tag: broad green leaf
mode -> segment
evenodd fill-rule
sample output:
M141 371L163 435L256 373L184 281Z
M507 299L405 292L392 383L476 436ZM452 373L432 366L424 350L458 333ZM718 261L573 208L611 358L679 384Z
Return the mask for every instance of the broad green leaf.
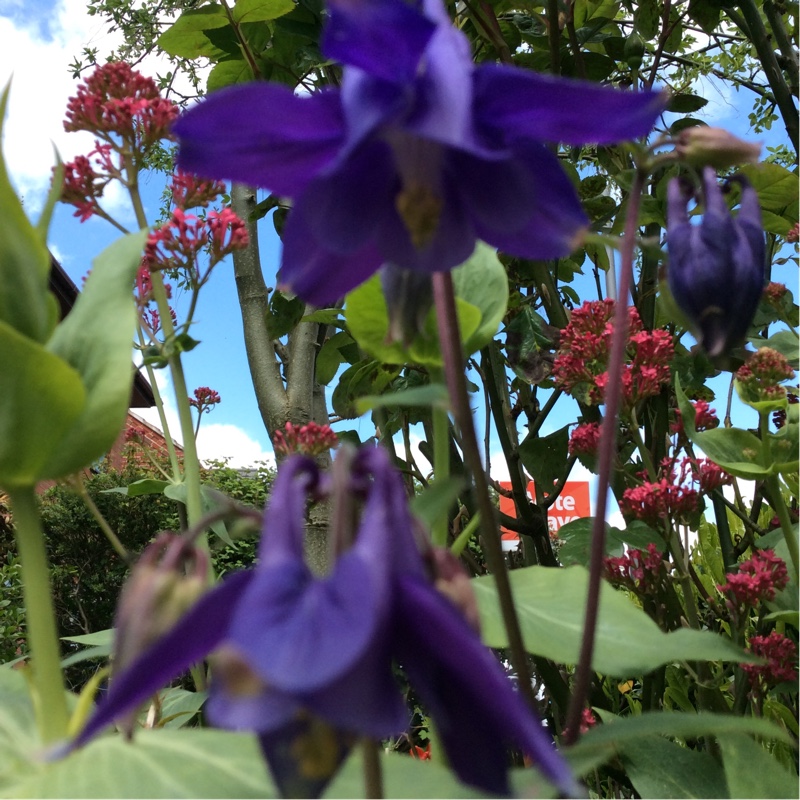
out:
M585 775L592 769L625 752L629 746L638 744L644 737L668 736L684 739L693 739L703 736L721 736L731 733L751 733L794 746L794 741L784 730L768 720L756 717L704 712L698 713L688 713L673 711L658 711L622 718L609 713L602 713L603 723L594 727L583 736L576 745L562 751L579 775Z
M623 594L605 584L601 587L599 616L592 667L598 672L621 677L646 673L664 664L687 660L748 661L749 657L729 640L713 632L682 629L668 633L662 632L653 620ZM511 571L509 575L525 646L528 652L565 664L577 664L581 644L588 582L588 571L580 565L558 569L535 566ZM493 577L483 576L473 580L481 617L483 641L490 647L503 648L508 646Z
M508 280L505 269L497 256L495 249L482 242L478 242L475 251L467 261L452 272L455 293L458 298L478 308L481 316L477 329L469 336L462 335L465 352L468 356L478 350L492 340L506 312L509 294L508 289Z
M708 104L708 100L699 96L690 94L678 94L671 97L667 109L670 112L681 114L688 114L699 110Z
M787 330L781 330L772 335L766 340L760 337L753 337L748 340L757 347L768 347L780 353L787 358L791 366L795 369L800 368L800 342L797 335L791 331Z
M657 0L641 0L635 5L634 16L634 22L635 28L642 37L647 40L654 39L659 30L660 14L659 5Z
M0 321L30 340L41 343L45 342L56 322L57 309L55 301L48 289L48 279L51 261L43 236L31 225L10 182L4 158L0 154L0 250ZM0 95L0 140L10 88L10 83ZM4 370L3 374L5 381L9 373Z
M47 345L48 350L65 361L78 372L86 392L86 401L79 416L74 422L43 470L41 478L57 478L79 470L106 453L117 437L124 423L129 403L133 376L131 349L136 321L136 312L131 290L147 236L147 230L120 238L96 258L84 288L67 318L59 325Z
M675 391L685 431L688 438L702 449L707 457L735 476L751 479L763 478L770 474L770 465L764 464L765 458L761 441L753 434L748 431L736 428L725 428L721 427L705 431L696 431L694 422L695 411L682 389L679 377L675 376Z
M41 745L36 730L35 716L26 681L21 671L12 669L0 669L0 795L13 796L13 792L8 792L7 787L14 783L20 773L28 768L28 760Z
M412 512L429 527L446 514L448 510L459 494L464 489L465 483L462 477L451 476L444 479L437 479L423 491L415 496L411 503Z
M233 12L233 17L237 23L251 23L272 20L291 12L295 7L295 3L291 0L237 0Z
M244 58L229 58L220 61L213 67L207 78L207 92L211 93L224 87L247 82L254 80L253 72L249 63Z
M381 754L380 759L384 785L384 796L388 798L476 798L484 795L458 781L454 774L441 763L417 760L406 754L394 753ZM329 798L351 798L364 796L364 784L363 763L360 748L356 748L322 797ZM542 790L549 788L541 778Z
M382 392L400 372L400 368L371 359L363 359L345 370L341 375L331 397L331 404L335 413L346 419L356 418L360 415L356 407L356 401L360 398Z
M707 752L689 749L662 737L657 736L643 738L626 746L622 760L629 778L641 798L724 798L728 796L724 773L717 761Z
M27 765L16 781L4 791L3 795L21 798L212 798L220 797L267 798L277 797L255 737L247 734L204 729L185 728L178 730L165 729L139 731L131 744L119 735L104 736L59 761L48 764Z
M295 297L291 298L277 288L272 294L269 301L269 308L266 319L268 333L271 339L278 339L290 333L302 319L305 311L305 303L299 298Z
M688 10L689 17L695 21L705 33L710 34L716 30L719 24L722 7L721 3L711 2L708 0L690 0Z
M181 728L191 721L200 710L207 698L207 692L188 691L181 688L175 687L164 690L160 695L161 706L160 710L161 728Z
M780 211L797 200L797 174L776 163L763 162L758 164L744 166L740 170L750 181L756 190L760 204L763 208L773 211Z
M56 355L49 352L37 342L20 334L9 325L0 320L0 372L3 376L3 390L0 394L0 485L8 489L33 485L45 476L47 462L58 455L61 444L87 404L86 392L78 372Z
M360 398L356 403L356 407L360 415L375 408L384 407L420 406L426 407L435 406L447 410L449 406L449 395L446 387L441 384L429 384L402 391Z
M559 561L565 566L576 564L587 567L590 561L591 535L594 518L588 517L574 520L560 527L558 531L558 537L561 544L558 551ZM609 556L621 556L625 544L644 551L650 543L656 544L661 552L665 549L663 538L643 522L635 520L628 524L627 529L620 529L606 525L605 554Z
M562 478L568 454L569 431L568 426L564 427L544 437L528 435L519 446L519 456L525 468L535 482L538 490L546 495L557 481Z
M200 489L201 495L201 506L203 514L208 514L228 504L228 498L221 492L212 486L201 485ZM163 494L170 499L186 504L187 500L187 488L185 483L169 483L163 490ZM219 519L209 525L213 532L228 545L234 544L223 520Z
M758 743L745 733L729 733L718 737L730 798L793 798L798 796L798 777L796 772L790 772Z
M157 41L158 47L168 54L173 56L192 59L202 56L209 57L213 54L209 50L216 50L206 35L205 31L227 27L229 23L222 6L216 3L211 3L195 9L189 9L183 12L175 23L162 34Z

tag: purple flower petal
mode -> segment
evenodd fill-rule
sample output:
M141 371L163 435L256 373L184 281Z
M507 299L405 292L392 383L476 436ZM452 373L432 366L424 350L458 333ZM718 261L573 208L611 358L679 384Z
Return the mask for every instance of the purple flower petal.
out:
M338 170L312 183L301 199L304 217L308 222L311 233L329 252L342 255L356 251L372 240L383 217L393 212L395 197L399 189L399 181L388 145L381 141L375 140L362 145Z
M568 766L557 752L551 737L513 688L494 656L481 643L452 605L428 585L410 578L400 578L394 619L397 635L396 657L432 714L451 765L461 780L496 794L509 794L505 744L513 743L534 759L540 771L568 796L576 795L579 789Z
M566 256L575 249L589 222L580 204L576 191L554 155L542 145L532 143L516 147L514 157L503 163L488 162L462 154L452 154L454 169L463 177L458 186L473 218L477 235L486 242L510 254L526 258L547 259Z
M500 134L509 142L524 140L559 142L575 145L588 143L605 144L646 136L665 107L667 96L662 92L633 92L604 87L592 83L545 75L501 65L483 64L474 71L475 108L485 135Z
M403 0L333 0L328 4L330 19L323 33L321 50L327 57L364 70L389 82L404 83L414 79L421 58L436 28L434 24L418 13L414 7Z
M292 209L283 232L283 250L282 263L278 277L283 285L314 306L322 307L343 297L379 269L385 259L371 240L358 250L347 254L334 254L312 235L302 203L297 203Z
M178 163L181 168L209 178L230 180L267 188L280 195L297 196L308 183L336 160L344 141L345 132L339 94L333 91L322 91L307 97L296 96L286 86L257 82L230 87L211 94L201 103L186 111L173 126L180 143Z
M232 613L254 576L253 571L243 571L232 575L199 600L175 626L134 661L121 673L112 679L108 695L100 702L81 733L74 742L73 747L81 746L117 718L136 707L217 647L226 636Z

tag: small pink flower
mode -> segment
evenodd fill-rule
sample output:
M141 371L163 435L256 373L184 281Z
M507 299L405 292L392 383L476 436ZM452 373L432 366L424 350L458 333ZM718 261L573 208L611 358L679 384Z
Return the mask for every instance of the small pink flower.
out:
M600 425L597 423L586 423L577 426L571 433L568 447L570 455L582 454L589 455L595 455L598 447L600 435Z
M273 437L273 444L276 453L287 456L293 453L301 453L312 456L318 455L338 445L338 438L329 425L319 425L313 421L303 425L297 425L287 422L283 431L276 431Z
M745 364L736 372L736 377L742 385L758 400L776 400L786 396L787 392L786 387L780 385L785 381L793 378L795 374L786 357L774 349L762 347L756 353L752 354Z
M218 392L207 387L200 387L194 390L194 397L189 397L189 402L191 406L197 409L200 414L210 410L211 407L221 402L221 398Z
M776 631L772 631L768 636L754 636L750 638L750 648L752 653L767 660L767 665L741 664L741 667L749 677L752 685L758 683L760 678L766 685L773 685L783 682L789 682L795 684L797 680L797 645L792 640Z
M774 551L770 549L755 550L751 558L739 565L739 572L726 574L727 583L717 587L720 592L728 596L728 606L740 609L744 607L753 607L763 600L773 601L777 592L782 590L787 586L789 579L787 567L783 560L775 555Z
M631 591L641 594L651 594L657 592L667 574L667 568L663 556L654 543L650 543L645 551L638 549L631 549L621 557L605 557L604 562L605 577L611 584L623 586Z

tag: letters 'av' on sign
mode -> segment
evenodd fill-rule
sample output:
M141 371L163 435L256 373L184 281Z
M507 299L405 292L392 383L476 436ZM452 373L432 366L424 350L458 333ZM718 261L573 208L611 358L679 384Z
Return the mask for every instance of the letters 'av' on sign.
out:
M589 481L567 481L564 486L563 490L548 511L548 525L551 535L556 533L560 527L576 519L591 516ZM516 509L513 499L509 497L500 496L499 510L509 516L516 517ZM519 539L518 534L503 527L501 528L503 541L511 545ZM535 492L534 481L529 481L527 488L527 492L530 498L535 500ZM506 489L511 489L511 482L500 482L500 486Z

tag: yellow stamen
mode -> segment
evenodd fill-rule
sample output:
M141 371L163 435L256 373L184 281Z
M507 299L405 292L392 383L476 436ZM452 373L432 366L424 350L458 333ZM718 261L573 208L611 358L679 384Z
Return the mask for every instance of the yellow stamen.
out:
M402 191L398 194L395 202L396 208L404 223L410 235L412 242L417 249L422 249L430 243L438 227L440 221L442 205L441 199L426 185L416 182L404 187Z

